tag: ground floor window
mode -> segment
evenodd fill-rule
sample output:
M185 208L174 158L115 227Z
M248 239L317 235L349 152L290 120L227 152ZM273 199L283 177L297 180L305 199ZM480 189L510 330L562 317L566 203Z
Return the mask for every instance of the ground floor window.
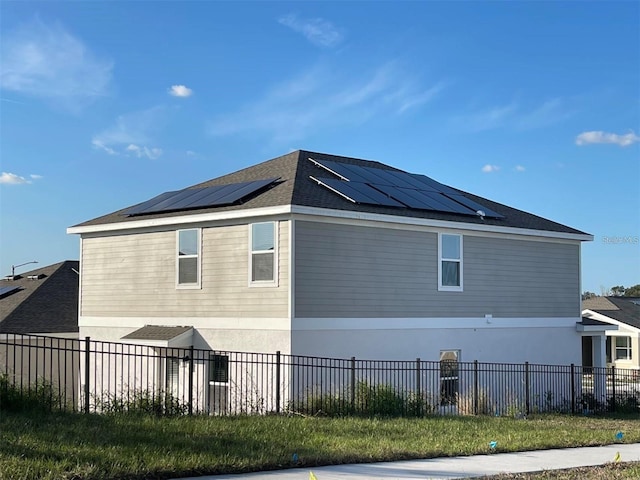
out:
M615 360L632 360L631 337L625 336L615 336Z
M440 352L440 404L443 406L452 405L456 405L459 391L459 364L460 350L446 350Z

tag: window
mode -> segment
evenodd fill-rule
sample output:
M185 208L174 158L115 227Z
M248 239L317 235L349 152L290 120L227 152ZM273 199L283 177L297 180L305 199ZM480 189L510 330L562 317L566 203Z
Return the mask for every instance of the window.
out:
M440 352L440 403L442 406L451 405L456 405L459 392L459 364L460 350L447 350Z
M180 362L177 357L166 357L166 389L167 393L175 394L178 389L178 383Z
M439 234L438 238L439 248L438 283L438 289L442 291L463 291L463 250L462 235L454 234Z
M229 378L229 357L225 355L212 354L210 358L209 365L209 383L227 383Z
M632 360L631 341L631 337L625 336L615 336L615 360Z
M179 230L177 233L177 286L183 288L200 288L200 229L189 229L187 230Z
M254 286L260 285L273 286L277 280L276 268L277 263L276 254L276 222L250 224L250 284Z

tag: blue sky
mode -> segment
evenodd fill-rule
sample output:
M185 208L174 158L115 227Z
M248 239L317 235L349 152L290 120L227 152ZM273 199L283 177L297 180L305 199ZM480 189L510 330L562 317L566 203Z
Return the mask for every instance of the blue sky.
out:
M36 259L42 265L79 257L79 238L66 234L67 227L150 198L165 191L179 189L301 148L380 161L594 234L594 241L583 245L583 289L600 293L604 287L640 284L640 3L632 2L96 2L0 2L0 200L1 204L0 273L9 273L11 266Z

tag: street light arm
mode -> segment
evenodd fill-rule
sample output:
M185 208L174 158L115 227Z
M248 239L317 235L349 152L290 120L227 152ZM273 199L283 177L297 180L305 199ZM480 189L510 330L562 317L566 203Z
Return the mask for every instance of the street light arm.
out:
M26 262L22 264L16 265L12 265L12 277L15 276L15 269L17 268L25 265L39 263L36 261L29 261L31 262Z

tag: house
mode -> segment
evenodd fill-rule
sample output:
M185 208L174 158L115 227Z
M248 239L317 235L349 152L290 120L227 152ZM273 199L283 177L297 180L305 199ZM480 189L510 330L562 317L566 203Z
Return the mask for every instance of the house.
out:
M80 234L80 336L114 342L134 342L154 348L185 348L263 352L345 358L439 360L558 364L581 364L581 336L593 335L595 351L604 345L604 332L582 325L580 311L580 245L593 237L574 228L450 187L423 175L411 174L379 162L306 151L297 151L178 191L166 192L148 200L68 228L68 234Z
M70 227L67 232L81 235L80 259L81 287L79 324L81 336L118 341L147 325L193 327L192 340L194 347L347 357L382 358L439 358L441 352L455 350L465 360L559 363L580 362L581 350L576 324L580 322L580 245L593 238L584 232L438 183L428 177L409 174L377 162L297 150L286 155L176 192L166 192L151 200ZM225 198L215 199L220 190L232 192Z
M640 369L640 298L630 297L593 297L582 301L583 317L592 321L599 322L609 326L606 339L606 365L624 369Z
M78 392L79 369L78 314L79 292L79 262L68 260L29 271L25 273L15 274L15 269L8 275L0 280L0 378L5 378L21 389L31 388L45 382L65 394L56 400L60 407L66 402L74 402L73 392Z
M0 333L40 334L73 338L78 338L79 261L64 261L17 275L12 274L0 279Z

